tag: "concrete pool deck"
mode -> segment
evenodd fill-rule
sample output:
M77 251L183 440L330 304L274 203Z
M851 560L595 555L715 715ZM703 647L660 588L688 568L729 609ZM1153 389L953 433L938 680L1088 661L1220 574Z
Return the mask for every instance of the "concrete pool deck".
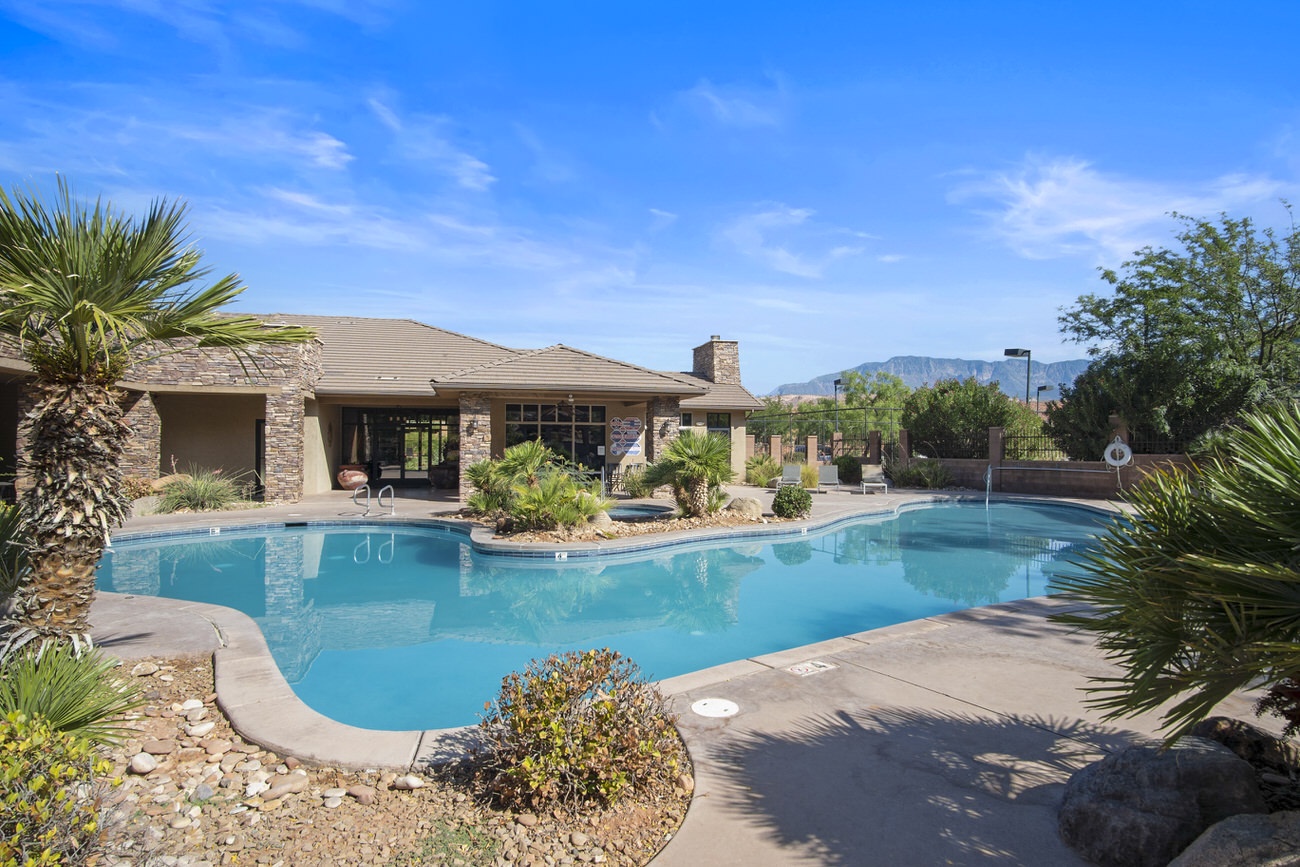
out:
M1156 733L1153 716L1108 725L1081 702L1087 679L1113 671L1089 640L1046 621L1059 602L1038 598L939 616L743 660L661 681L670 696L695 765L696 786L691 808L679 833L655 860L656 865L734 864L791 865L1082 864L1058 839L1054 814L1064 782L1075 769L1108 752ZM298 701L276 668L253 619L220 606L100 593L91 614L96 637L107 651L124 658L214 654L219 704L242 735L271 749L321 763L354 767L405 766L456 754L465 745L467 731L378 732L347 727L317 714ZM118 535L269 522L358 519L361 515L346 495L336 492L296 504L238 513L134 518ZM814 524L856 514L891 511L906 503L933 500L930 495L833 493L814 495ZM398 519L427 518L454 508L454 502L402 497L397 502ZM699 717L690 706L705 697L735 702L740 712L725 718ZM1249 718L1250 700L1235 696L1222 711ZM794 674L789 667L816 661L815 674ZM772 493L737 487L735 493L767 497Z

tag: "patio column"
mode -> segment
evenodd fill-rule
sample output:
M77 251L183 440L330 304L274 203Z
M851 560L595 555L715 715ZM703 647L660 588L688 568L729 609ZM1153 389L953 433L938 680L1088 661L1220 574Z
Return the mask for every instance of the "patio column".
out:
M162 421L149 392L127 391L119 402L124 414L124 421L131 429L131 435L127 442L120 464L123 477L135 476L153 480L161 473L161 457L160 450Z
M818 444L819 441L817 435L809 435L806 439L806 444L805 463L813 467L819 463Z
M988 453L990 470L993 474L992 489L998 491L1002 491L1002 473L998 471L1003 462L1005 454L1005 427L991 427L988 432Z
M656 397L649 402L648 409L649 419L647 441L648 454L647 459L651 461L660 459L666 446L678 437L680 429L680 399L676 397Z
M283 386L278 392L267 393L265 400L264 480L265 500L268 504L297 502L301 498L303 486L304 444L304 427L305 421L304 402L300 387L295 384Z
M466 477L466 469L473 464L492 457L491 400L485 393L462 394L459 399L459 498L464 502L473 491L473 487Z

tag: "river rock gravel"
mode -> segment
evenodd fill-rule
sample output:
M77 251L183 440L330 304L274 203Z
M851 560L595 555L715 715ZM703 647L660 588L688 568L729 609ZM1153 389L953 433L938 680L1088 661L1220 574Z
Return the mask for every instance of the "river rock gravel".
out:
M240 738L216 706L210 658L140 660L122 667L148 701L126 721L131 735L109 752L122 783L109 794L108 853L102 864L180 867L216 865L349 865L370 864L491 865L495 867L581 864L644 865L671 839L685 815L694 781L683 773L671 793L660 797L629 797L613 808L576 814L564 812L516 813L490 805L467 763L408 774L306 766L294 757L274 754Z

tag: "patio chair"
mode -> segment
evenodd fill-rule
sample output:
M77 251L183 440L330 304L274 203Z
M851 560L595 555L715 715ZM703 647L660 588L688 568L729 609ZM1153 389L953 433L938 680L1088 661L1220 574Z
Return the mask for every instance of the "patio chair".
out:
M878 490L887 494L889 489L888 482L883 471L883 465L870 470L864 466L863 478L861 484L861 491L865 496L869 491L873 493Z
M834 464L818 465L818 489L820 490L829 486L833 486L836 490L840 489L840 481L838 473L838 466Z
M778 488L789 485L797 486L801 485L801 465L797 464L784 464L782 475L772 479L769 483L770 487Z

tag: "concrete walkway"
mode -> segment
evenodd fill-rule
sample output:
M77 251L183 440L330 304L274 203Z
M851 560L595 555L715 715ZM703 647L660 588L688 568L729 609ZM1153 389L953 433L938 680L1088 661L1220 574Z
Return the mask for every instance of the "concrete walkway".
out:
M1111 671L1089 640L1047 622L1046 617L1059 603L1038 598L912 622L729 664L663 681L695 764L696 794L683 827L655 861L656 867L702 865L850 865L1081 864L1056 836L1055 811L1064 782L1073 770L1109 751L1156 732L1152 717L1105 725L1081 703L1088 678ZM344 726L320 716L297 700L275 668L253 620L228 608L100 593L91 617L101 644L124 658L215 652L220 703L240 733L275 750L322 762L358 767L418 763L463 749L468 731L378 733ZM234 514L134 519L122 532L157 532L176 526L356 518L357 509L337 493L293 505ZM815 496L814 523L932 498L924 495L865 495L842 492ZM451 511L454 503L403 498L397 516L426 518ZM700 716L691 706L702 699L733 702L739 712L726 718ZM1234 697L1223 712L1250 717L1250 701ZM789 666L819 662L816 673L800 676Z

